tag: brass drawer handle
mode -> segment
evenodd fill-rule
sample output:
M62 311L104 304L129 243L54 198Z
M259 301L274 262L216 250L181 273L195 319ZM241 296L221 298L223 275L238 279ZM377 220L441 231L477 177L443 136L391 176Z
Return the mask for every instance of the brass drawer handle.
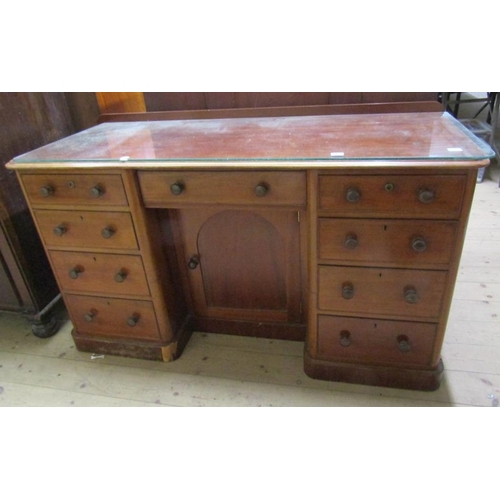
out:
M361 194L358 189L354 188L349 188L347 191L346 196L346 200L351 203L353 203L358 202L361 197Z
M94 320L96 313L92 311L88 311L83 317L83 318L85 321L90 323L91 322Z
M140 316L138 313L134 313L128 318L126 322L128 326L132 327L136 326L140 318Z
M265 196L270 191L269 186L263 183L260 183L260 184L256 186L254 191L256 196L261 197Z
M397 340L398 348L401 352L405 353L410 351L412 347L408 337L405 335L399 335L396 340Z
M91 197L96 198L97 198L101 196L105 193L105 189L100 185L98 184L91 188L90 189L90 193Z
M53 229L53 233L56 235L61 237L62 236L67 232L67 228L64 224L60 224Z
M115 233L116 232L115 229L109 226L106 226L101 232L101 236L106 239L110 239Z
M414 304L418 302L419 300L419 296L416 290L416 289L410 287L410 288L405 289L404 294L404 298L406 302L410 304Z
M175 182L170 186L170 190L173 195L177 196L179 195L184 191L185 187L183 183L179 182Z
M348 300L353 298L354 296L354 291L355 293L354 286L350 283L346 283L342 285L342 296L343 298Z
M354 250L358 246L358 242L357 235L354 233L348 233L345 238L345 240L344 244L346 248L350 250Z
M54 188L53 187L49 185L44 185L46 186L42 186L39 191L41 196L43 197L47 197L52 196L54 192Z
M83 269L78 266L75 266L74 268L70 270L68 274L71 279L77 279L79 276L83 271Z
M121 270L115 274L114 279L114 281L118 283L122 283L124 282L128 275L128 273L123 269Z
M349 347L352 343L351 334L349 331L345 330L344 330L340 332L340 345L343 347Z
M422 252L426 250L427 248L427 244L425 239L421 237L417 237L412 240L411 246L414 251L418 252Z
M435 198L435 193L433 190L427 189L420 189L418 193L418 198L420 202L425 204L429 204L433 202Z

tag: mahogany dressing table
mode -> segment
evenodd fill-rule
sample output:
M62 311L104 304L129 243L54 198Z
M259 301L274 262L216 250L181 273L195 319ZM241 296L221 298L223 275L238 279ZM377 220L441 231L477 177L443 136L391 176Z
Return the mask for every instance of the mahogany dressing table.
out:
M193 330L304 341L304 369L309 376L319 379L433 391L438 387L444 370L440 355L478 169L487 165L494 152L445 112L355 115L242 118L104 123L13 159L6 167L16 170L74 326L72 334L78 350L166 361L176 360Z

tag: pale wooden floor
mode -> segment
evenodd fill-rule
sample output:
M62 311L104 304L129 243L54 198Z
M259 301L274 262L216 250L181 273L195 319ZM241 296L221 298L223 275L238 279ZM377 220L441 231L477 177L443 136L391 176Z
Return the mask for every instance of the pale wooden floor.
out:
M430 393L326 382L309 379L302 371L302 343L253 339L210 334L194 334L182 357L174 363L151 362L107 356L103 359L91 359L90 354L77 352L70 336L71 325L67 320L60 331L49 339L39 339L33 336L27 323L17 315L0 312L0 406L322 406L497 406L500 398L500 189L498 185L498 168L491 170L487 179L477 187L444 347L442 354L445 365L444 382L438 391Z

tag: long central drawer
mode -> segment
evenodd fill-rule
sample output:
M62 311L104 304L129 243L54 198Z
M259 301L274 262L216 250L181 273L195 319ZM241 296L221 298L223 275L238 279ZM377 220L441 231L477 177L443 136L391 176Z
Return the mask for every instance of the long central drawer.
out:
M306 172L275 172L263 171L241 172L187 172L139 172L138 176L144 204L150 207L165 207L188 204L230 204L260 206L272 205L305 207L306 201Z

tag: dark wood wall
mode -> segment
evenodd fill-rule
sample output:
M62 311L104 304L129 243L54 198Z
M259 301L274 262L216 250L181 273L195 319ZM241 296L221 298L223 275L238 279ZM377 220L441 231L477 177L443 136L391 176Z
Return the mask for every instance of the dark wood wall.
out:
M4 244L12 255L8 259L4 255L1 287L13 289L8 296L17 299L22 310L44 306L58 291L47 260L16 176L14 172L5 168L5 164L13 158L26 152L62 138L96 123L99 111L94 93L24 92L0 92L0 199ZM27 287L30 293L22 294L15 288ZM11 309L17 309L14 302ZM28 304L28 294L32 303ZM11 267L17 266L18 270Z
M311 106L408 102L438 101L438 92L426 92L97 92L96 96L101 113L165 112L172 111L215 110L228 109Z
M147 111L163 111L188 110L245 108L291 106L374 103L420 101L436 101L439 93L419 92L382 92L300 92L294 93L286 92L157 92L144 92L144 100Z
M26 205L14 172L5 169L4 165L14 157L88 127L96 123L99 112L94 93L72 93L38 92L29 93L17 92L0 93L0 195L9 214L13 214L25 209Z

